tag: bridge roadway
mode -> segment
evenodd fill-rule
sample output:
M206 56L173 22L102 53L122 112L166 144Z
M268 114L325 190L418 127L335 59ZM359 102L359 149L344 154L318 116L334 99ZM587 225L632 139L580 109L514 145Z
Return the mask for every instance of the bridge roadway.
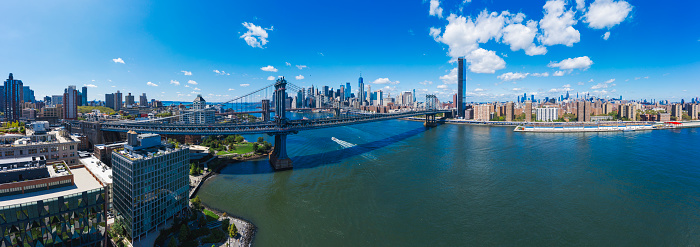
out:
M439 113L446 113L450 110L420 110L416 111L411 111L395 113L381 113L375 114L353 115L349 117L300 120L286 120L284 124L280 124L274 121L243 124L233 124L229 123L223 124L171 124L148 122L121 121L117 122L105 123L101 126L103 131L126 132L133 130L138 133L150 133L174 135L220 135L243 134L265 134L288 133L295 133L299 131L342 126L365 123L408 117L423 115L433 115Z

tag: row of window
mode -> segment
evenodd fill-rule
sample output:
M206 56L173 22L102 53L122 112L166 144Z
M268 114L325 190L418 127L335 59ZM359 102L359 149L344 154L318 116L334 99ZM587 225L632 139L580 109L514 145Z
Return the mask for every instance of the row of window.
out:
M45 182L44 184L40 184L24 186L24 189L25 191L37 188L43 188L41 187L45 188L46 186Z
M20 191L23 189L20 187L13 187L15 188L4 189L0 189L0 194L8 193L13 192Z
M53 186L62 184L71 183L71 180L61 180L59 181L51 182L50 181L49 186Z
M40 148L38 149L28 149L27 152L28 154L47 153L49 152L49 148ZM15 154L15 150L9 150L4 152L4 157L5 156L14 156ZM64 151L70 149L70 150L74 150L75 146L73 145L69 145L71 146L63 146L62 148ZM60 148L56 147L52 147L50 148L51 152L58 152ZM18 150L18 154L20 155L24 155L24 150ZM1 151L0 155L3 154Z

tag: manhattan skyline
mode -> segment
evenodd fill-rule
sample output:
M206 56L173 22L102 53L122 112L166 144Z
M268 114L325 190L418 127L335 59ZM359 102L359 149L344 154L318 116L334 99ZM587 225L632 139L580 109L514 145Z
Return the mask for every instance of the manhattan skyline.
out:
M328 85L334 88L351 81L354 90L361 72L366 84L396 96L398 92L415 89L419 99L426 94L437 94L441 101L450 101L456 90L456 58L464 56L468 61L467 102L512 100L523 93L541 98L558 96L567 93L587 93L599 97L623 97L627 99L688 99L698 96L698 81L693 72L700 68L696 55L700 53L700 34L684 31L699 29L700 25L690 17L670 10L693 9L699 3L657 3L653 1L508 1L493 3L482 1L433 1L373 3L369 1L288 3L280 2L193 4L184 2L111 4L74 1L66 3L1 3L3 9L9 10L7 21L0 23L1 45L0 73L11 73L34 89L37 98L60 93L68 85L87 86L91 92L89 100L103 100L102 95L118 90L165 100L188 101L199 93L214 102L231 99L253 88L265 87L280 75L303 87Z

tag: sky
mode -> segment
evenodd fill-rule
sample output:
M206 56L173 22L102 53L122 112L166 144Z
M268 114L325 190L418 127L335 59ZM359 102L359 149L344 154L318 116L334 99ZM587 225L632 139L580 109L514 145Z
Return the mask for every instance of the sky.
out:
M191 101L200 93L209 102L225 101L274 83L275 77L284 76L291 83L303 87L326 85L336 88L350 81L354 92L360 74L373 91L380 89L393 96L401 92L415 89L419 100L426 94L435 94L443 101L451 101L456 89L456 59L463 56L467 61L467 102L512 101L524 93L540 98L559 96L567 92L628 99L665 99L676 101L700 96L700 22L685 10L700 9L698 1L564 0L508 0L322 1L85 1L2 1L3 18L0 22L0 74L4 80L10 72L33 89L36 97L61 94L68 85L88 86L88 100L104 100L104 94L119 91L136 95L146 93L149 99Z

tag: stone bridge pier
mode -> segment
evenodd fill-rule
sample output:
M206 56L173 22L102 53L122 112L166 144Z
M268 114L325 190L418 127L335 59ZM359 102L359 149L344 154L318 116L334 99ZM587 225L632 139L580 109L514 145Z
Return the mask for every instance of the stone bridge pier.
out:
M286 147L286 141L287 135L294 132L289 132L281 131L283 132L271 133L269 134L275 136L273 151L269 154L269 163L276 171L282 170L293 169L292 161L287 154ZM286 92L286 80L282 77L276 81L275 86L274 100L275 110L275 122L278 128L283 129L287 126L286 109L285 102L287 97Z

